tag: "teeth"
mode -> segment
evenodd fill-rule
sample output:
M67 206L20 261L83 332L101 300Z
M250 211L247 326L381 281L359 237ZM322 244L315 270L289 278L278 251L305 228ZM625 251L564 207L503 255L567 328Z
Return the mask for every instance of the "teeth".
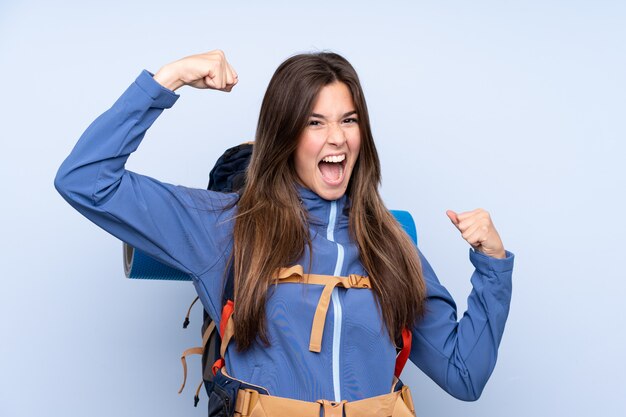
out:
M342 162L345 158L346 157L345 154L341 154L343 155L329 156L323 158L323 162L332 163L337 163Z

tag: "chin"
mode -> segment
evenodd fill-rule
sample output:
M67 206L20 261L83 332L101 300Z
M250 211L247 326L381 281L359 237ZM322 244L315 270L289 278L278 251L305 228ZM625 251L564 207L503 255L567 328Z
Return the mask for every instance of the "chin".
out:
M334 189L329 189L325 187L317 187L313 190L317 195L326 200L330 201L337 200L343 197L346 192L346 188L342 186L343 187L338 187Z

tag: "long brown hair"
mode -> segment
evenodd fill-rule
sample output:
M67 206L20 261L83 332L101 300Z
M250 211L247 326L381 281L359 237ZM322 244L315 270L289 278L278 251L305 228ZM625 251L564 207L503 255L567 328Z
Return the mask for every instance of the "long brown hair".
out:
M268 345L265 317L266 294L270 285L274 282L273 273L278 268L292 265L306 250L312 251L306 212L300 203L296 185L298 180L293 161L293 155L298 145L298 140L307 123L317 96L322 87L337 81L345 83L351 92L357 113L361 135L360 153L352 174L347 192L351 201L350 214L350 232L358 246L361 261L369 275L378 305L391 338L395 341L403 328L412 326L423 313L426 290L418 254L412 242L384 205L378 192L381 176L379 159L373 140L366 103L356 71L346 59L335 53L322 52L292 56L280 65L271 79L261 106L253 153L246 177L246 185L238 202L238 214L235 221L233 254L231 260L234 266L235 298L235 337L239 351L248 349L257 337Z

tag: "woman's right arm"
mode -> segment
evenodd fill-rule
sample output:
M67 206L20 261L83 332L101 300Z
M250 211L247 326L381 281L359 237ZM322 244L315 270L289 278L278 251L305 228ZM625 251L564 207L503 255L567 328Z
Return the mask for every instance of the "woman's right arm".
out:
M184 85L230 91L237 81L236 75L220 50L189 57L164 66L154 77L144 70L112 107L95 120L83 134L59 169L54 182L58 191L72 206L103 229L169 265L189 273L199 274L216 260L206 256L222 252L224 234L219 226L224 207L232 201L232 196L163 183L151 178L126 170L125 163L131 153L136 150L148 129L164 109L171 107L179 97L172 91ZM207 233L207 224L215 227Z

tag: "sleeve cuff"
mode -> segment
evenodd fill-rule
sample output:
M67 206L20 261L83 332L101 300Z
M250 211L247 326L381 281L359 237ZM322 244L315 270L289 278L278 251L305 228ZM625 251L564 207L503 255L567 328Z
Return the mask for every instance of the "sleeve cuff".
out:
M475 251L474 249L470 249L469 257L471 262L477 270L485 272L491 271L496 273L512 271L514 263L514 254L505 250L506 255L504 259L500 259L488 256L480 252Z
M146 70L143 70L135 80L135 84L149 96L153 101L153 107L162 108L171 108L180 96L174 92L164 87L153 79L153 74Z

